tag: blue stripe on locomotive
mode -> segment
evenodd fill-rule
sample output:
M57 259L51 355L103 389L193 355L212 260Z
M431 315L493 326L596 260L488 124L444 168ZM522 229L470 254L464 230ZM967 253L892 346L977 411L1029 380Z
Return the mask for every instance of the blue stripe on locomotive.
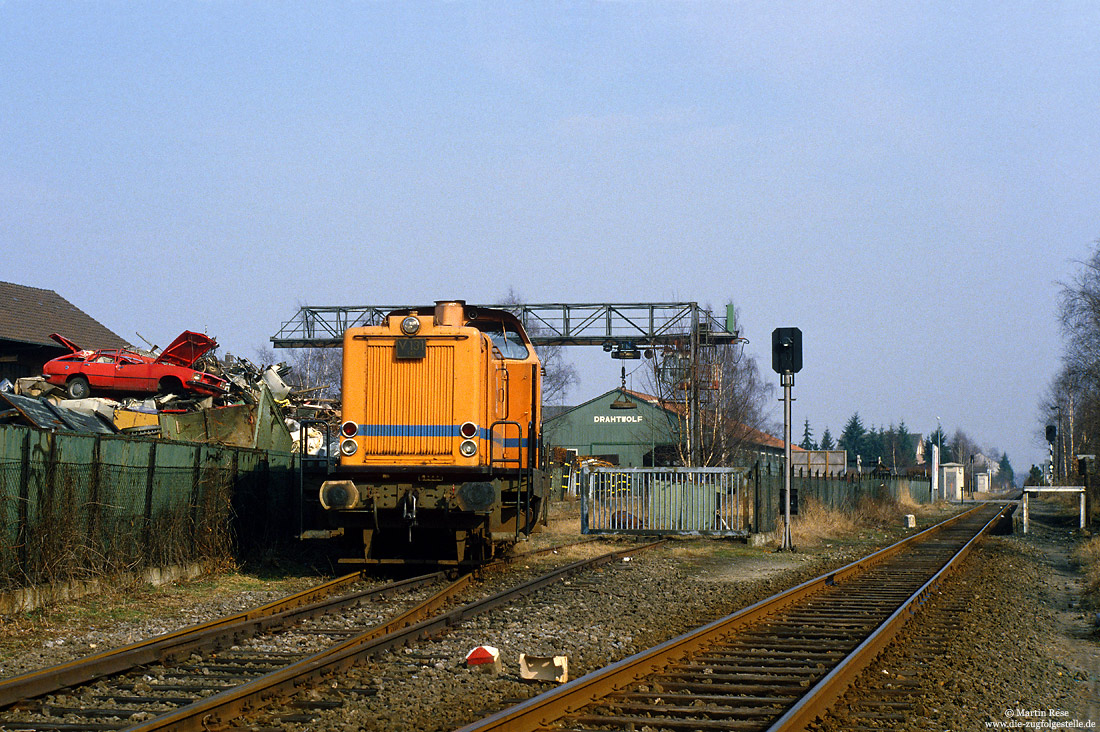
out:
M461 425L374 425L358 424L357 436L372 437L460 437ZM513 438L509 437L504 440L504 447L527 447L527 438ZM484 428L480 430L480 439L487 440L494 439L490 431Z

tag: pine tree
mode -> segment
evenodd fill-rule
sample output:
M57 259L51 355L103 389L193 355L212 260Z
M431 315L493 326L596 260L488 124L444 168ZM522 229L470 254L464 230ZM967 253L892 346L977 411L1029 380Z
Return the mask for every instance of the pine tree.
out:
M916 458L916 446L914 442L913 436L909 431L903 419L896 429L897 449L897 463L899 467L908 467L914 465Z
M1015 486L1015 478L1014 471L1008 458L1006 453L1003 453L998 463L998 470L997 479L1003 486Z
M932 445L942 445L940 456L940 465L951 461L951 451L948 439L941 426L937 425L937 429L931 433L925 442L925 452L926 458L930 465L932 457Z
M885 461L884 456L888 453L887 440L887 436L884 428L880 427L876 428L873 425L863 436L862 444L859 452L863 457L865 464L873 465L881 460Z
M831 450L835 448L834 440L828 427L826 427L823 432L819 445L819 449L824 450Z
M1025 482L1025 486L1034 486L1043 485L1045 482L1045 476L1042 470L1037 466L1033 464L1030 469L1029 474Z
M798 446L805 450L816 450L817 446L813 439L809 421L807 418L804 423L804 432L801 441Z
M846 424L843 432L837 443L839 448L847 451L849 461L854 461L857 456L863 454L865 447L866 430L863 426L857 411L852 416Z

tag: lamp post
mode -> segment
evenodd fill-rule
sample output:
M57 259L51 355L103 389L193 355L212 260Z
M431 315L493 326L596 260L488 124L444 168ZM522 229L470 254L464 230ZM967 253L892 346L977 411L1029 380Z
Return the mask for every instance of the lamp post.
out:
M940 467L942 459L942 439L943 435L940 417L937 415L937 426L936 435L938 444L935 446L933 463L932 467L933 473L932 479L933 491L933 502L938 499L938 494L943 493L943 488L940 482Z

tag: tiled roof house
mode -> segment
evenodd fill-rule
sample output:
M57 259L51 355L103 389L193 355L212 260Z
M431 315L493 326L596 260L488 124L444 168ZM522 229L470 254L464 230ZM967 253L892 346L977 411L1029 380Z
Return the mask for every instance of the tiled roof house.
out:
M0 378L11 379L39 375L45 362L68 351L49 338L51 333L59 333L84 348L95 349L127 346L126 341L54 291L0 281Z

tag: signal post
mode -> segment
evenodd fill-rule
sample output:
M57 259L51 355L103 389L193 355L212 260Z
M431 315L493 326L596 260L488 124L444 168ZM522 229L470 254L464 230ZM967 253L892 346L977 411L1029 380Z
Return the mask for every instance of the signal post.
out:
M791 534L791 496L792 464L791 447L792 415L792 396L791 392L794 382L794 374L802 369L802 334L800 328L775 328L772 335L772 369L781 376L781 384L784 390L784 454L785 458L783 503L784 509L784 529L780 550L794 551Z

